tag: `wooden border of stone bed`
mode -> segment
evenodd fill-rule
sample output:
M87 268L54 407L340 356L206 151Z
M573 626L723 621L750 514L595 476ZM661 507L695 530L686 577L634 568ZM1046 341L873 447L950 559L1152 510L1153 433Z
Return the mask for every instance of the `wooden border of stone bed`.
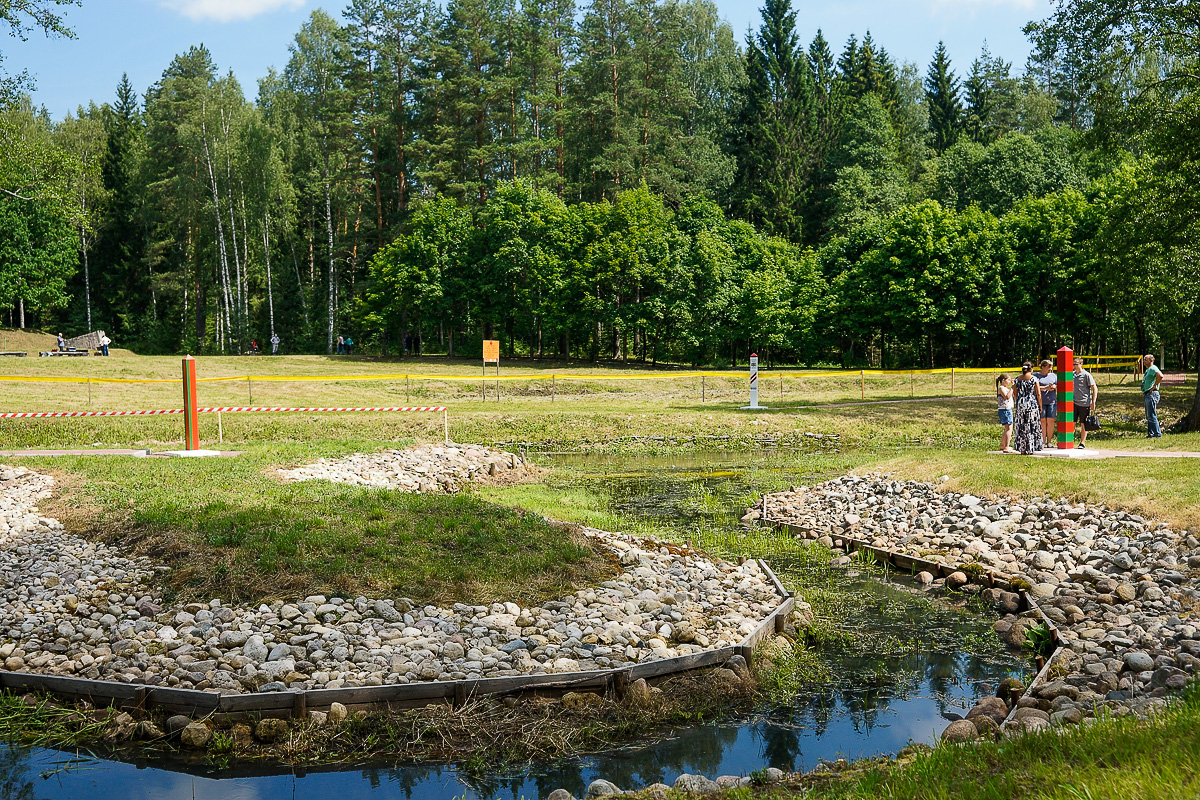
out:
M214 691L175 688L34 673L0 671L0 689L11 692L39 691L73 701L87 700L97 706L111 706L144 710L154 706L175 713L228 719L248 716L304 718L309 710L327 709L337 702L352 710L397 710L444 702L460 705L472 698L530 693L556 695L572 691L600 691L621 694L630 683L639 679L651 680L723 664L736 654L750 661L757 646L770 635L783 630L796 602L763 559L757 561L783 600L740 644L671 658L601 670L375 686L222 695Z
M760 521L765 525L781 530L797 538L815 540L829 535L835 548L841 548L848 554L861 550L869 552L877 559L884 561L899 569L915 574L924 570L935 576L945 577L956 571L961 571L961 566L932 561L892 550L875 546L864 540L857 539L842 533L834 534L813 531L785 522L764 517ZM1025 694L1031 694L1046 681L1052 666L1058 658L1064 647L1058 628L1046 615L1029 593L1021 589L1019 593L1027 609L1036 611L1042 622L1050 632L1055 647L1043 666L1025 690ZM993 570L983 567L982 581L988 586L1012 591L1012 587L1008 580L996 574ZM1018 706L1014 703L1006 719L1006 723L1014 717ZM766 496L762 506L766 508Z

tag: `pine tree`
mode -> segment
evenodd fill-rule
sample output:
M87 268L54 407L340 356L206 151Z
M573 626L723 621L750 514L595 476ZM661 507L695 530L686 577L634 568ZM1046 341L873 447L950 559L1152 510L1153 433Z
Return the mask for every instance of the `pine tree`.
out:
M933 61L930 66L925 80L927 105L929 110L929 122L932 145L937 152L943 152L956 142L962 130L963 111L959 95L959 82L954 74L943 42L939 42Z
M566 169L565 139L567 78L576 47L576 34L574 26L575 0L524 0L520 16L517 67L525 92L524 118L522 128L526 143L522 148L523 174L528 175L536 187L548 187L562 198L565 185Z

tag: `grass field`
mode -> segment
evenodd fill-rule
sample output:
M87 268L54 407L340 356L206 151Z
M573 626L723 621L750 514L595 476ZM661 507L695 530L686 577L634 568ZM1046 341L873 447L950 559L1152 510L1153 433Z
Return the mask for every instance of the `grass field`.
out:
M244 454L233 459L185 460L79 457L22 459L22 464L57 475L61 491L42 508L82 535L120 542L169 566L165 589L176 597L252 600L326 593L408 596L420 602L540 601L604 579L613 569L565 527L550 525L539 515L623 530L631 523L560 469L538 484L479 488L460 495L419 497L319 482L281 484L271 470L328 457L442 438L440 414L225 414L224 443ZM753 483L756 492L854 469L928 480L949 475L947 486L967 492L1084 498L1130 509L1183 526L1200 527L1200 461L1128 459L1086 462L984 455L999 443L989 375L956 379L956 398L839 407L831 404L860 401L863 386L854 378L785 379L780 401L774 376L766 378L761 399L772 410L745 414L745 376L705 379L702 403L699 378L636 380L639 370L568 364L521 364L519 372L540 371L534 381L501 382L501 400L479 398L479 382L456 382L440 376L471 373L475 364L305 357L201 359L201 377L390 374L435 375L421 380L235 381L202 384L202 404L255 404L340 405L445 404L451 406L450 433L458 441L502 444L514 449L643 455L720 450L762 454L777 461ZM870 764L776 788L739 790L729 797L928 798L1046 798L1080 800L1197 797L1196 764L1200 762L1200 703L1194 693L1186 705L1143 725L1123 720L999 744L945 749L892 762ZM169 446L182 440L178 417L0 420L0 447ZM1127 377L1103 377L1100 411L1106 429L1089 440L1099 447L1200 451L1200 433L1146 442L1140 396ZM179 358L142 358L120 353L109 359L0 361L0 376L175 378ZM0 410L86 410L87 384L0 381ZM92 409L176 407L179 384L92 384ZM947 395L949 376L867 378L868 400ZM1166 387L1161 415L1168 424L1191 407L1195 376ZM752 537L715 543L717 551L730 556L756 547ZM216 422L210 414L201 420L203 445L216 445ZM558 380L569 371L583 380Z

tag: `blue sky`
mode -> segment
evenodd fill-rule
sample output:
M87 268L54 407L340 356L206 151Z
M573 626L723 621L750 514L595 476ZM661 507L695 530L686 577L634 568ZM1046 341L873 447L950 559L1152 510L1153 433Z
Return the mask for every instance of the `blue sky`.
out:
M68 7L67 20L77 34L77 40L48 40L36 33L27 42L0 40L8 71L28 70L38 82L34 100L58 119L90 100L110 101L122 73L126 71L140 94L160 76L173 56L194 44L206 44L222 72L232 68L249 97L255 94L258 79L272 66L282 68L288 57L287 47L306 16L319 6L336 15L345 3L325 0L83 0L82 7ZM964 72L986 39L992 52L1022 68L1030 47L1020 30L1027 21L1048 16L1050 0L848 0L820 3L793 0L800 36L807 43L819 27L838 51L851 32L860 36L869 28L875 39L898 59L916 61L924 70L939 40L945 41L957 72ZM741 40L749 27L758 27L760 0L714 0Z

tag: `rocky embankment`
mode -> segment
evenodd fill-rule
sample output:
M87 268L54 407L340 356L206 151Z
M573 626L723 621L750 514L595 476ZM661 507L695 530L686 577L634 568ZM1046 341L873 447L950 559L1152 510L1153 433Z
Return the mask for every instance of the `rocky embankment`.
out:
M878 547L960 568L943 579L924 573L919 577L930 586L984 593L1002 615L994 627L1010 645L1022 645L1028 629L1041 621L1036 610L1021 611L1019 594L981 585L987 572L1028 593L1059 630L1064 646L1051 669L1049 681L1024 694L1014 693L1004 701L993 698L968 714L980 736L992 729L982 718L1019 730L1077 723L1106 709L1113 714L1147 714L1164 704L1169 692L1183 688L1200 667L1200 583L1200 541L1188 531L1099 505L1044 498L1021 500L977 497L942 491L931 485L872 476L848 476L819 485L766 496L766 518L791 524L830 546L838 536L854 537ZM974 738L960 721L946 731L949 738ZM762 502L745 517L748 522L763 517ZM1014 718L1006 720L1015 703Z
M322 480L392 489L412 493L453 493L469 482L499 482L512 483L537 477L538 470L514 454L482 446L448 443L423 445L403 450L388 450L376 453L355 454L335 459L319 459L316 463L295 468L278 470L278 474L286 481Z
M166 608L154 582L155 566L144 558L128 558L114 548L67 535L58 521L37 515L36 503L51 494L52 478L21 468L0 467L0 575L4 602L0 603L0 659L5 669L233 693L293 689L362 686L598 669L671 657L738 643L783 601L755 561L734 565L661 544L587 529L592 543L618 561L625 571L612 580L539 607L521 607L515 603L416 607L410 600L314 596L255 607L228 605L219 599Z

